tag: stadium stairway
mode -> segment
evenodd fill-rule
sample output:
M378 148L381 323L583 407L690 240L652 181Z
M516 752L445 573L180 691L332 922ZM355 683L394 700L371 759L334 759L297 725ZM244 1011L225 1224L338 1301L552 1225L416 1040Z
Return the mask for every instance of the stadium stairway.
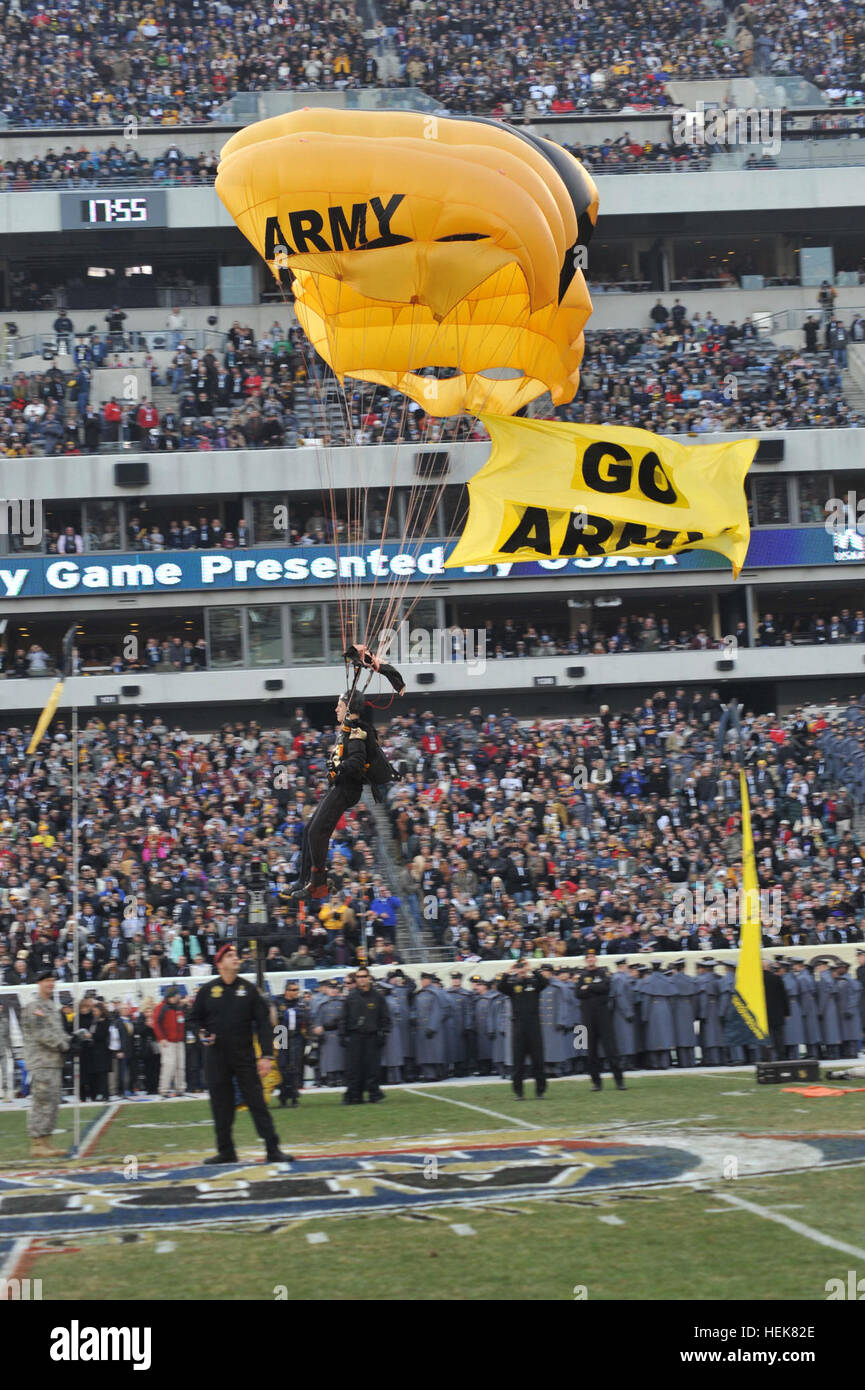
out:
M859 414L865 415L865 390L860 383L861 378L857 379L848 367L842 371L843 396L848 405Z
M300 437L307 439L320 439L325 431L331 445L339 445L350 441L352 433L347 419L345 402L337 383L331 380L315 385L307 383L294 383L294 412L297 419Z
M451 958L449 952L437 946L430 930L424 925L419 905L415 914L407 902L398 880L398 855L387 811L381 805L373 804L371 810L376 833L373 849L377 870L392 892L402 900L397 914L396 947L404 962L429 961Z
M168 386L151 386L151 401L159 412L161 418L164 413L170 410L177 411L178 397Z
M865 412L865 345L857 343L850 343L848 347L848 366L842 373L844 396L854 410Z
M382 19L373 0L360 0L361 11L369 26L364 32L364 37L378 65L378 82L394 79L395 84L401 73L401 65L394 45L390 37L383 40L380 49L378 45L378 37L374 26Z

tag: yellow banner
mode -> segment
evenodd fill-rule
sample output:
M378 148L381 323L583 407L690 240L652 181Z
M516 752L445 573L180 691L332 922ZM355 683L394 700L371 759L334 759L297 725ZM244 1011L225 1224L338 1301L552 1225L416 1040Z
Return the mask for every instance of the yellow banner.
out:
M732 1004L756 1042L767 1040L769 1031L761 955L760 899L751 824L748 790L744 772L740 770L740 788L742 817L743 903L740 925L739 951Z
M27 757L34 754L52 719L57 707L65 683L61 680L56 683L35 727L27 752Z
M708 549L728 557L737 578L745 559L750 537L744 482L759 441L741 440L692 447L639 429L482 415L493 444L490 460L469 482L470 508L467 525L445 567L612 554L660 556L688 549Z

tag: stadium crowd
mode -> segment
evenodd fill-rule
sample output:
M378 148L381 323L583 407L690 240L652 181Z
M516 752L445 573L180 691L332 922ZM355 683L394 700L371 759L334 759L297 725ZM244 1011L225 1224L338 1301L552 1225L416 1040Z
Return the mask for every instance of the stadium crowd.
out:
M112 144L102 148L91 149L67 145L59 152L50 147L43 155L30 158L7 159L0 167L0 192L22 191L43 186L63 188L81 188L151 183L163 186L178 186L213 183L219 158L214 150L193 155L183 153L176 146L170 146L161 154L150 157L141 154L131 145L120 146Z
M462 959L500 959L524 951L552 957L593 941L603 953L715 949L736 943L734 928L672 921L669 886L700 878L730 887L741 852L736 780L730 766L712 770L713 737L722 706L717 692L691 695L680 688L670 697L662 691L626 715L521 723L508 714L446 719L419 710L393 719L382 730L382 746L405 773L389 800L402 876L400 893L435 937ZM356 928L340 933L314 922L290 895L303 825L316 804L332 734L318 732L299 709L286 729L269 732L239 724L196 739L156 717L88 721L82 758L82 945L96 979L107 965L103 946L114 927L126 945L123 959L143 959L150 947L195 965L188 934L191 925L207 962L221 939L236 932L248 899L246 873L251 855L266 853L275 935L288 956L305 940L318 964L330 961L337 938L355 949L364 943ZM854 835L851 799L832 780L818 740L827 720L807 721L799 710L789 719L749 715L747 757L761 886L782 889L783 915L764 924L766 945L801 945L824 924L834 940L859 940L865 908L865 871ZM0 941L6 970L39 933L42 949L68 958L70 932L68 731L61 719L36 761L27 765L25 730L0 733ZM363 806L347 816L330 849L337 910L367 916L383 882L374 875L369 820ZM383 932L392 942L396 916Z
M9 159L0 165L0 192L23 191L39 187L84 188L104 186L153 184L161 186L183 186L213 183L219 156L214 150L189 155L173 144L162 153L149 157L138 152L133 145L111 145L95 148L65 146L59 152L50 147L44 154L28 158ZM711 164L712 148L635 139L627 132L596 145L564 145L592 172L608 173L707 170Z
M319 0L256 11L247 5L208 0L199 5L127 0L119 5L93 0L85 7L72 0L7 0L0 9L5 41L0 59L3 99L0 111L12 125L122 125L129 115L152 124L174 125L206 121L238 91L374 84L378 65L367 51L353 0L335 6Z
M519 722L507 712L446 720L421 710L397 717L382 730L383 747L403 773L389 800L399 870L396 892L375 863L371 821L363 804L349 814L330 846L332 897L316 915L290 893L298 865L300 834L320 791L330 733L315 731L300 707L286 729L264 732L255 723L227 725L215 735L194 738L158 717L87 721L82 759L81 910L77 927L82 977L96 993L102 980L153 980L154 1005L166 976L190 981L208 973L221 942L242 936L252 876L262 863L271 909L267 970L351 969L361 960L395 966L398 915L406 909L467 975L475 962L583 956L587 949L638 958L622 971L635 992L679 968L653 969L657 952L700 953L693 1018L706 1020L703 1061L738 1060L711 1030L725 1014L711 952L736 946L742 847L737 779L730 749L719 764L714 758L721 698L679 690L658 693L626 714ZM862 1022L857 997L831 947L864 939L865 871L852 800L833 775L838 765L823 738L833 725L796 709L789 718L745 715L744 731L765 946L825 945L828 963L817 966L815 988L836 998L837 1030L820 1007L820 1033L791 1036L784 1046L858 1051ZM12 728L0 735L0 979L9 986L28 984L48 965L68 982L76 927L71 915L69 739L63 720L34 760L25 760L26 731ZM448 1054L448 1006L438 998L414 1050L408 1033L385 1067L416 1066L427 1080L476 1061L507 1068L506 1024L499 1031L502 1055ZM694 1046L692 1042L632 1042L625 1055L659 1053L648 1065L668 1066L673 1048ZM560 1033L576 1021L568 970L556 976L563 1013L548 1022ZM835 726L863 737L864 714L852 697ZM147 1039L147 1016L124 1004L118 1014ZM547 1063L558 1068L573 1056L569 1037L561 1058L550 1050ZM320 1058L320 1077L340 1072ZM810 967L788 964L791 979Z
M594 943L602 953L719 949L736 943L735 926L672 920L669 885L704 879L724 888L734 885L741 850L737 781L728 765L721 774L713 768L714 727L721 710L718 692L692 696L680 688L671 698L662 691L628 716L615 717L604 707L599 718L527 729L509 715L428 724L415 750L410 722L389 737L395 755L416 762L416 773L390 798L395 833L404 868L403 891L440 942L452 944L459 959L493 959L542 947L538 954L569 955L577 943ZM807 721L799 710L789 720L749 716L747 759L760 884L781 890L783 912L764 923L765 945L803 945L825 924L831 940L860 940L865 899L862 856L851 830L853 807L845 790L834 786L818 742L826 720Z
M196 640L174 635L160 640L155 637L147 638L139 657L125 656L120 652L111 652L104 639L92 641L90 651L84 644L73 650L72 675L82 675L108 671L118 674L129 672L196 672L206 669L208 664L207 644L203 637ZM54 675L59 670L60 652L54 655L36 640L28 646L13 646L11 650L4 637L0 642L0 676L12 679Z
M557 409L559 418L597 422L636 424L659 433L700 433L755 429L849 428L862 426L860 416L844 401L842 371L847 363L847 342L865 340L865 321L857 313L847 329L833 314L823 328L824 348L819 345L820 324L813 315L805 325L805 349L778 348L760 335L749 315L741 322L720 320L712 310L691 312L676 298L669 309L659 297L651 312L652 328L587 332L580 386L575 402Z
M212 346L189 350L182 341L183 327L171 330L179 341L163 378L150 353L142 361L150 376L150 391L165 386L175 398L161 411L148 394L133 402L92 400L94 368L130 365L121 319L116 331L92 339L75 334L72 320L59 316L54 331L69 343L74 365L65 372L55 363L46 370L0 379L0 453L10 457L82 454L125 443L144 451L201 451L351 442L365 444L486 438L481 422L466 416L444 421L427 416L417 404L386 388L357 385L346 402L329 393L330 374L297 327L285 332L277 322L259 337L238 322L231 327L223 352ZM860 416L844 401L842 373L847 363L847 342L865 341L865 321L857 313L846 328L834 313L824 314L822 350L817 339L822 327L813 314L804 326L805 351L777 347L759 335L753 322L721 319L711 310L690 312L677 298L669 309L659 298L652 311L652 328L587 332L580 388L573 403L556 409L559 419L633 424L662 433L703 433L729 430L860 427Z
M84 7L75 0L5 0L0 12L5 39L0 62L3 96L0 112L11 125L119 125L130 117L164 126L206 121L237 92L273 89L334 89L363 86L414 86L453 110L501 116L616 110L652 110L671 105L667 82L677 78L730 78L758 70L802 77L821 89L828 101L841 104L860 99L865 16L860 0L817 21L807 6L785 6L760 0L735 6L731 30L723 7L671 0L661 8L636 7L628 0L610 0L602 7L580 0L566 11L543 0L530 0L516 12L508 0L459 0L447 9L416 0L391 0L378 6L378 23L367 33L353 0L334 6L315 0L300 7L291 0L263 11L225 0L172 4L125 0L119 7L97 0Z

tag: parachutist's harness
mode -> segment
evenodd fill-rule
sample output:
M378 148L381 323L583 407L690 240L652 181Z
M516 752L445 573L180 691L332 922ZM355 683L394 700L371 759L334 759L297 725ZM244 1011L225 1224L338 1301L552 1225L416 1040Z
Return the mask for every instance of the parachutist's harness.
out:
M340 727L338 738L328 759L328 776L331 787L353 783L359 786L370 785L375 801L383 802L385 786L400 778L400 774L386 759L379 745L374 727L370 724L365 726L357 715L348 714Z
M406 688L406 683L397 670L391 665L383 661L362 644L354 644L348 648L344 654L344 660L355 668L355 674L349 696L354 695L361 673L365 670L369 671L368 685L373 673L379 673L387 679L397 695L402 695Z

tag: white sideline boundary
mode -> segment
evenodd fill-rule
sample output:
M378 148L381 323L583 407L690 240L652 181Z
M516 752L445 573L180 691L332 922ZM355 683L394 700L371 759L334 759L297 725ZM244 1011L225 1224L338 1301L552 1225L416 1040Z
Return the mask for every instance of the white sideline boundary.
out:
M0 1266L0 1279L9 1280L16 1277L16 1271L21 1261L28 1252L33 1239L30 1235L18 1239L14 1242L5 1259Z
M89 1156L91 1151L104 1130L120 1110L123 1102L119 1099L109 1103L87 1130L82 1138L79 1152L76 1157L82 1159Z
M516 1117L507 1115L476 1105L439 1094L433 1087L442 1083L433 1083L429 1090L416 1091L410 1086L402 1086L397 1088L409 1094L421 1095L425 1098L436 1100L472 1110L490 1117L505 1121L508 1125L516 1125L525 1129L536 1131L544 1129L542 1125L534 1124Z
M769 1209L749 1200L724 1192L714 1192L712 1197L730 1205L781 1225L795 1233L820 1245L865 1261L865 1250L848 1244L823 1233L776 1210Z

